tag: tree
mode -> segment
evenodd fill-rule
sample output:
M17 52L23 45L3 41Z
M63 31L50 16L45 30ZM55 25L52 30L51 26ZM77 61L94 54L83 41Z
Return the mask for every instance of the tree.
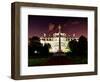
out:
M70 47L71 52L73 55L77 55L78 49L78 42L76 40L72 40L68 43L69 49Z
M79 49L78 50L80 54L80 56L82 56L83 58L83 56L87 57L87 53L88 49L87 51L88 47L87 42L87 38L83 36L80 36L78 44Z
M87 43L87 38L83 36L80 36L79 40L78 41L78 42L75 40L70 41L68 45L71 51L71 52L66 53L69 54L73 59L73 55L75 60L74 62L77 63L87 63L87 56L88 58L87 53L88 49L87 51L88 48Z
M32 57L36 56L37 57L41 55L42 54L42 50L43 46L40 42L40 38L36 36L34 36L30 39L30 43L28 47L28 53L30 57L34 56Z
M51 47L52 46L48 43L45 43L43 47L43 55L47 57L49 54L49 50Z

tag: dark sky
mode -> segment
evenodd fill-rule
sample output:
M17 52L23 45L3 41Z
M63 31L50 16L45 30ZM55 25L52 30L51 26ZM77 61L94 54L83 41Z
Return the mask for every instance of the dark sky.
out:
M53 16L40 16L32 15L28 15L28 35L29 37L36 36L40 36L38 37L43 36L43 33L52 34L50 33L58 32L58 25L60 24L62 28L61 31L62 32L66 33L67 35L71 35L71 37L74 33L76 36L76 37L80 37L81 35L85 35L83 36L87 37L87 28L88 24L87 26L88 23L87 18L77 17L67 17ZM53 30L49 31L49 29L50 25L54 25Z

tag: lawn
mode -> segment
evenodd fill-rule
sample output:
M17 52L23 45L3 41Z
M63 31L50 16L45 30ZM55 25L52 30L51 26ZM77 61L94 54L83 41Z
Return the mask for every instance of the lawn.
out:
M44 63L48 61L48 58L29 58L28 62L28 66L40 66L44 64Z

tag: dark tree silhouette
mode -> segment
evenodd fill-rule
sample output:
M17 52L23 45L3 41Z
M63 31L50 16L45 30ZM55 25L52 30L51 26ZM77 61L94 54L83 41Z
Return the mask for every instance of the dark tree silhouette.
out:
M28 46L28 51L29 57L31 57L34 56L32 57L36 56L37 57L41 55L42 54L42 50L43 46L40 42L40 38L36 36L35 36L31 38L30 41L29 45Z
M78 42L74 39L75 40L71 40L68 45L71 51L72 56L76 56L78 51Z
M83 36L82 35L79 39L78 45L79 49L78 50L81 57L87 57L87 53L88 49L87 51L88 47L87 42L87 38Z
M36 36L35 36L31 38L29 42L28 49L28 51L29 57L33 58L31 57L42 57L40 58L44 57L48 57L50 53L49 52L50 47L51 49L51 45L49 43L45 43L43 47L42 43L40 43L40 38Z
M30 38L30 42L31 44L35 42L39 42L40 44L40 38L36 36L32 36L34 37Z
M80 60L75 60L76 63L87 63L87 56L88 58L87 53L88 49L87 51L88 47L87 42L87 38L83 36L79 36L81 37L79 38L78 42L75 40L70 41L68 45L71 51L71 52L66 53L68 54L72 57L76 58L77 59L78 58Z
M46 58L49 54L49 50L51 47L52 46L48 43L45 43L43 47L43 53L45 57L46 55Z

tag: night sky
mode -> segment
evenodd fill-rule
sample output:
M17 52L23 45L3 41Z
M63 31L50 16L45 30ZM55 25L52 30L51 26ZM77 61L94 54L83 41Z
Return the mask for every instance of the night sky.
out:
M88 23L87 18L79 17L67 17L53 16L40 16L32 15L28 15L28 37L37 36L39 37L44 35L43 34L43 33L50 34L57 32L58 32L58 25L60 24L62 28L61 27L61 32L63 32L67 34L68 35L72 36L74 34L77 36L75 37L80 37L82 35L86 37L87 37L87 28L88 24L87 26ZM51 26L51 31L50 29Z

